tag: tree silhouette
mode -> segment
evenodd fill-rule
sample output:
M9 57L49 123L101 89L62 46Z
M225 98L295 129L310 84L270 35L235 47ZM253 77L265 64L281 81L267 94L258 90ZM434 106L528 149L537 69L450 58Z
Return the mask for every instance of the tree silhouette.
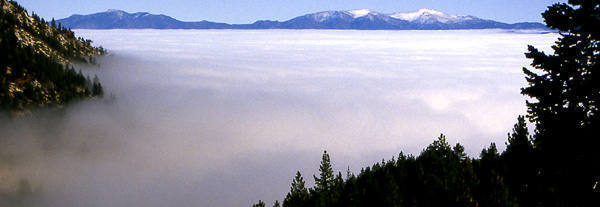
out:
M322 156L322 160L319 169L320 174L319 177L313 175L315 182L316 187L315 185L316 190L321 191L328 191L332 189L334 179L334 175L330 160L330 158L326 150Z
M305 206L307 202L308 198L308 191L306 187L305 188L305 183L302 176L300 172L298 170L295 177L292 182L290 191L286 196L283 202L283 206L286 207L298 207Z
M258 203L252 205L252 207L264 207L267 205L261 200L259 200Z
M93 97L94 96L103 96L104 93L103 88L97 76L94 76L93 82L92 85L92 89L91 89Z
M570 0L568 4L556 4L550 7L542 15L549 27L560 31L560 38L553 47L554 54L546 54L529 45L526 57L533 60L531 65L535 68L536 72L523 68L528 82L528 87L521 89L523 94L536 100L527 103L530 120L535 123L537 132L534 136L534 143L536 154L537 172L539 179L538 201L547 205L557 204L572 206L584 206L593 196L591 186L594 175L599 175L600 151L598 149L600 137L599 117L600 103L600 53L600 0Z
M487 149L483 149L480 155L478 177L479 181L478 192L478 199L481 206L512 206L515 202L509 194L509 189L506 184L503 174L502 162L500 154L499 154L495 143L491 143Z
M531 198L530 189L535 178L535 173L533 147L524 116L519 116L516 123L513 128L511 133L508 134L508 140L506 149L502 154L502 158L504 162L504 167L506 182L510 187L510 193L518 198L520 203L524 203L529 205L533 205Z
M332 203L333 196L332 192L335 180L334 179L334 175L329 156L327 152L328 151L324 151L319 169L319 177L313 175L315 182L315 186L314 190L316 195L315 200L317 206L331 206L331 201Z

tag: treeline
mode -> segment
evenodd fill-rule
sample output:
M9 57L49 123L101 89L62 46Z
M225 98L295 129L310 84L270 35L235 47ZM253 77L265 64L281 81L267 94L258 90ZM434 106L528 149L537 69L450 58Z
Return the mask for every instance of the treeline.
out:
M87 62L91 55L97 55L104 54L106 51L101 47L96 48L91 46L92 41L90 40L75 36L74 32L72 32L70 28L63 27L60 23L57 24L55 20L47 21L36 14L32 12L31 17L34 21L30 22L24 19L19 20L18 16L22 15L21 17L27 16L27 10L21 6L16 2L12 0L7 1L3 0L3 4L8 3L16 10L12 13L15 18L7 20L8 25L24 30L29 34L45 43L62 57L69 59L73 59Z
M425 149L417 157L400 153L397 158L375 164L369 167L363 168L359 174L355 175L348 170L343 176L341 172L334 173L329 155L326 150L322 157L318 176L313 176L316 185L311 188L307 187L303 177L298 171L293 179L290 190L281 204L285 207L316 206L467 206L517 206L521 203L535 203L529 199L529 195L536 192L530 189L535 183L534 175L528 175L530 179L521 179L522 173L527 172L530 167L527 162L513 158L527 156L534 151L526 125L524 117L519 117L519 121L510 135L506 150L500 154L494 142L481 152L479 159L470 158L465 154L463 146L459 144L451 145L447 142L445 136L441 135ZM264 202L260 201L254 206L264 206ZM278 200L274 206L278 206Z
M533 71L523 68L528 84L520 93L531 98L527 103L529 120L535 125L534 135L529 135L525 118L521 116L508 137L505 151L499 153L494 143L481 151L479 158L471 158L465 155L463 146L459 144L451 146L442 135L416 157L400 153L398 157L365 168L357 175L348 172L344 178L341 173L334 174L327 151L323 155L318 176L314 176L315 186L311 188L306 187L303 176L298 172L292 181L291 188L281 204L285 207L306 206L422 206L430 207L449 206L473 207L484 206L508 206L583 207L600 205L600 0L570 0L568 5L561 3L550 6L542 15L548 27L559 31L560 38L552 48L555 53L546 54L529 45L526 57L532 60ZM262 200L253 206L266 206ZM281 205L277 200L273 206Z
M35 26L33 27L27 25L23 25L23 28L41 40L46 43L63 57L68 57L71 59L84 62L93 62L90 54L104 54L107 52L101 46L97 48L92 47L91 40L80 37L75 37L75 35L70 28L65 28L59 23L57 24L54 18L49 22L40 17L36 14L33 11L31 16L34 20Z
M60 105L76 99L103 95L102 86L96 76L93 80L82 75L81 71L77 71L64 60L79 60L87 62L93 62L93 55L103 54L105 50L101 48L95 48L91 46L91 41L75 37L72 31L54 23L54 21L49 24L34 14L30 21L25 9L13 1L0 0L0 50L2 54L0 58L0 109L7 111L20 111L41 106Z

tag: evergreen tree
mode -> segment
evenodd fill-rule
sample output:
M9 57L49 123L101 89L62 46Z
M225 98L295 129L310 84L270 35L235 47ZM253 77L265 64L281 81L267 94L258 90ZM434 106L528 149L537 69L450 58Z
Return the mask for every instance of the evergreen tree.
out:
M458 187L457 179L459 175L459 167L457 160L451 147L447 141L445 135L442 134L421 153L417 159L419 170L419 176L425 186L422 187L423 191L419 192L420 196L427 197L437 197L437 199L428 199L422 198L422 200L426 206L456 206L459 199L456 194L455 188Z
M7 112L27 110L42 106L62 105L72 100L90 97L93 89L95 95L101 96L103 92L102 86L96 79L95 84L90 84L82 74L76 72L68 62L59 62L59 57L66 59L75 59L79 57L85 57L101 53L102 49L86 46L83 41L79 41L73 36L68 36L63 34L55 28L50 27L47 22L36 14L32 12L32 22L27 21L27 11L15 1L0 0L2 7L0 11L0 50L2 54L0 58L0 73L2 77L0 81L0 112ZM49 49L57 53L48 56L45 52L39 52L38 48L25 45L16 36L17 31L23 31L30 35L34 41L39 41ZM17 91L8 89L11 87L22 89ZM56 24L56 20L52 20L52 24Z
M514 206L515 202L509 194L509 190L504 180L501 156L498 151L495 143L491 143L487 149L483 149L480 155L478 178L479 178L478 195L478 203L482 206Z
M298 171L293 181L292 182L290 191L286 196L283 202L283 206L286 207L294 207L299 206L297 207L305 206L305 205L308 200L308 191L306 187L305 188L305 183L302 176L300 172Z
M513 128L511 133L508 134L508 140L506 149L502 154L502 159L504 163L504 170L506 181L510 187L510 193L518 198L520 204L533 205L531 197L529 193L530 189L535 178L535 173L533 148L531 140L524 116L519 116L516 123Z
M92 95L95 96L103 96L104 92L101 84L97 76L94 76L93 82L92 85Z
M330 191L333 185L334 175L330 160L330 158L326 150L324 153L322 156L322 160L319 169L320 175L319 177L313 176L315 181L315 185L316 190L321 191Z
M274 207L281 207L281 206L278 200L276 200L273 206Z
M261 200L259 200L258 203L252 205L252 207L264 207L267 205Z
M524 116L518 116L517 122L514 126L511 133L508 134L508 141L506 144L507 146L504 155L509 156L515 156L515 158L523 158L529 155L529 153L533 151L531 140Z
M600 74L600 0L570 0L569 4L556 4L550 7L542 15L548 27L560 31L560 38L553 47L554 54L546 54L529 45L526 57L533 60L531 65L538 71L534 72L524 68L529 86L521 90L523 94L536 100L527 104L531 120L535 123L537 132L534 137L534 142L537 160L536 160L540 186L537 187L540 201L547 205L553 205L584 206L594 196L590 187L594 176L600 175L600 151L598 147L600 143L600 128L599 124L600 116L600 82L598 78Z
M319 177L313 175L315 182L315 188L314 190L316 195L315 199L315 206L330 206L333 198L333 192L332 192L334 185L334 177L333 170L331 165L330 158L327 152L328 151L324 151L319 169L320 174Z

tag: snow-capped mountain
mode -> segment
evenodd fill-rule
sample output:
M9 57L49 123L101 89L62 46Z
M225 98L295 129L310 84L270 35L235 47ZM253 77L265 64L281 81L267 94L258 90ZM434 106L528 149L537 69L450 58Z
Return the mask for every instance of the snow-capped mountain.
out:
M183 22L167 16L150 14L145 12L129 13L118 10L111 10L104 12L87 15L74 15L57 21L63 25L73 28L104 29L125 28L184 29L349 29L372 30L399 30L416 29L420 30L443 29L486 29L490 28L511 29L547 29L543 24L530 22L511 24L482 19L472 16L447 14L443 12L430 9L422 9L412 12L401 12L389 14L381 13L365 9L343 11L327 11L314 13L296 17L286 21L277 21L263 20L248 24L229 24L204 21L196 22Z
M391 18L387 15L365 9L360 10L340 11L327 11L304 15L280 23L279 28L288 29L404 29L400 26L408 22Z
M356 18L364 16L371 13L376 13L368 9L361 9L359 10L350 10L345 12L349 14L354 18Z
M426 24L437 23L455 23L474 20L478 18L472 16L462 15L452 15L448 14L438 11L430 9L424 9L426 8L413 12L401 12L395 13L390 15L390 17L394 18L408 21L414 23Z
M454 15L430 9L422 9L412 12L401 12L390 14L385 14L365 9L360 10L338 11L328 11L309 14L291 19L287 21L281 22L279 28L296 29L369 29L374 30L387 29L392 30L415 29L482 29L491 28L514 29L546 29L545 26L539 23L524 23L510 24L489 20L481 19L473 16L465 15Z

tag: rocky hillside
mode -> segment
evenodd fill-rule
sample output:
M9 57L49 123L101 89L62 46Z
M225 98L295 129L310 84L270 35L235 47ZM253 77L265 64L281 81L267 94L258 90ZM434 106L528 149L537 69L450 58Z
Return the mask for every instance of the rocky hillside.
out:
M91 46L91 41L76 37L71 30L58 25L54 21L48 22L33 13L29 15L27 11L14 1L0 0L0 50L2 54L0 58L0 108L4 111L23 111L43 106L60 106L72 100L102 95L102 88L96 78L94 82L77 72L70 66L73 61L84 62L92 62L94 56L103 54L105 50Z

